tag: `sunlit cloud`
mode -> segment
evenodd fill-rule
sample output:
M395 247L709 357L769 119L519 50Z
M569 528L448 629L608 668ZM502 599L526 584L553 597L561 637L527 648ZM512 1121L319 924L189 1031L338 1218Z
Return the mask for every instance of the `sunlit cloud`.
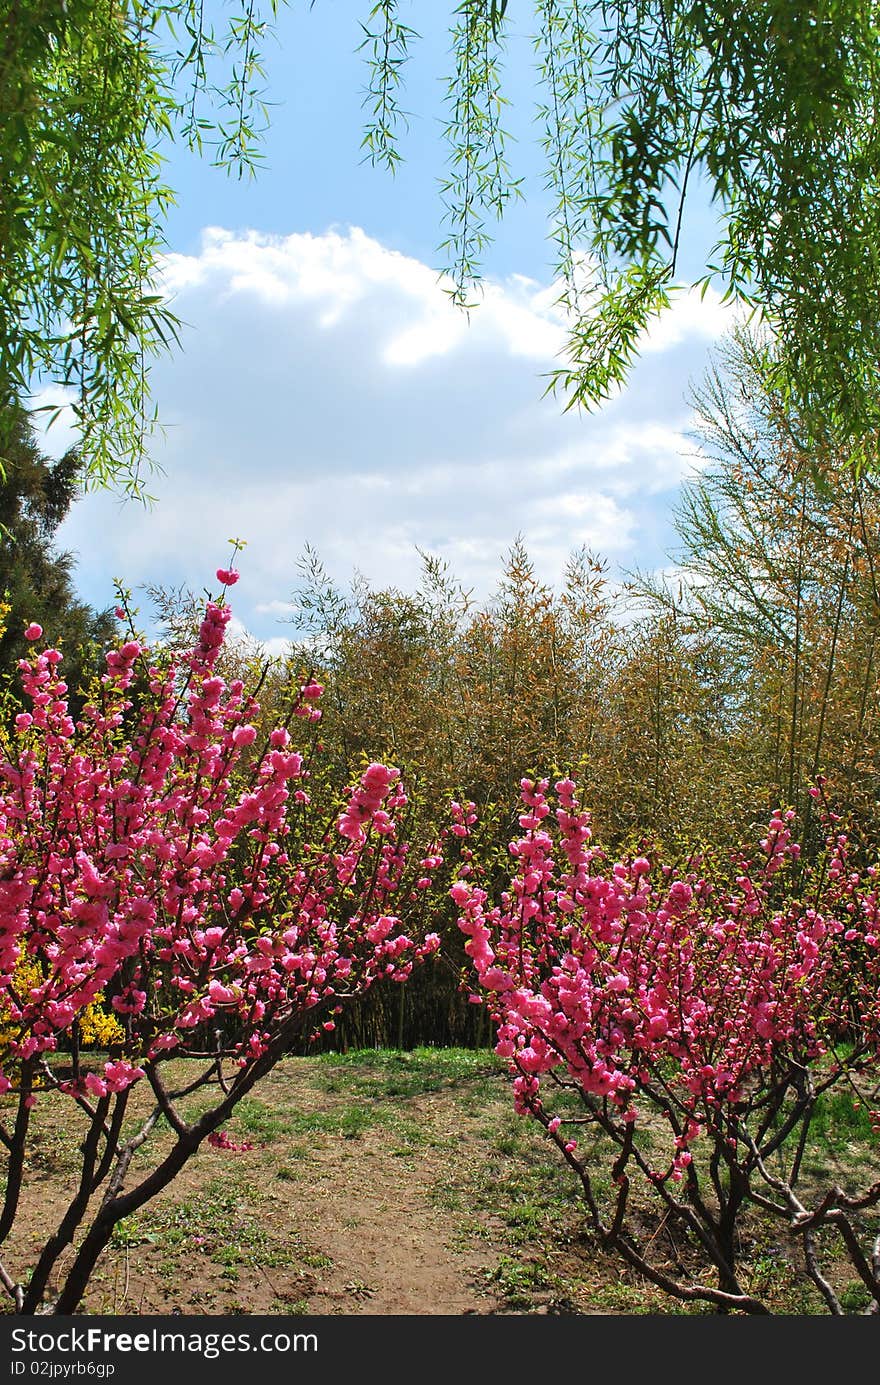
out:
M684 297L655 331L628 387L595 416L567 412L544 389L566 338L555 287L519 275L486 284L479 306L467 315L454 307L437 272L352 228L282 237L207 229L198 254L168 256L164 287L185 327L179 354L154 368L153 391L165 429L155 448L163 472L151 486L158 503L149 511L98 492L76 504L61 537L77 557L79 589L97 605L107 604L114 574L132 588L150 582L208 587L233 535L247 541L235 603L238 617L264 641L280 641L298 580L297 561L307 544L317 551L333 579L346 586L356 570L377 585L411 589L420 576L420 549L446 558L462 583L483 600L493 591L512 540L521 535L543 581L559 582L571 551L585 545L623 565L661 565L675 490L692 465L686 386L728 318L715 298Z

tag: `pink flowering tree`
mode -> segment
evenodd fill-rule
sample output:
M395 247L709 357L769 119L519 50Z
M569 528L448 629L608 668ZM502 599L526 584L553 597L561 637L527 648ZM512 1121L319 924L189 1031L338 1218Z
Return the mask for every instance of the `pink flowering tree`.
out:
M109 653L98 691L75 724L69 713L60 652L44 646L40 626L27 628L35 653L20 665L26 704L6 742L0 767L0 994L6 1026L0 1051L6 1184L0 1217L0 1244L9 1238L21 1203L34 1110L42 1101L67 1102L84 1128L78 1183L34 1262L19 1272L0 1262L0 1279L19 1312L74 1312L115 1225L165 1188L204 1141L229 1145L223 1126L238 1102L290 1049L331 1028L342 1006L381 979L403 981L438 942L427 930L431 856L409 851L400 826L407 802L397 769L371 763L336 811L324 812L310 800L309 760L292 745L291 730L318 720L321 688L310 680L298 687L280 724L260 738L254 724L258 707L239 681L228 684L214 672L230 613L224 594L238 574L221 568L222 596L208 603L196 648L178 662L155 656L134 636ZM112 1051L98 1060L80 1044L82 1016L98 1002L111 1010L119 1032ZM157 1129L167 1137L152 1164L145 1164L143 1147ZM194 1091L200 1094L197 1117L185 1111ZM63 1254L66 1267L59 1283L54 1279Z
M856 869L850 841L826 807L826 853L815 867L801 864L790 812L775 813L755 855L744 854L724 873L695 858L682 873L642 856L612 865L592 842L590 816L579 806L574 782L564 778L551 798L548 781L522 780L521 836L509 845L515 866L506 890L495 900L470 876L452 887L480 995L497 1025L497 1052L509 1062L516 1110L538 1121L579 1180L589 1221L601 1244L671 1296L715 1304L720 1311L768 1312L749 1265L750 1230L757 1220L780 1223L828 1311L841 1314L840 1258L871 1312L880 1309L880 1179L858 1188L807 1172L811 1128L830 1093L867 1113L867 1138L880 1137L880 1060L880 894L877 868Z

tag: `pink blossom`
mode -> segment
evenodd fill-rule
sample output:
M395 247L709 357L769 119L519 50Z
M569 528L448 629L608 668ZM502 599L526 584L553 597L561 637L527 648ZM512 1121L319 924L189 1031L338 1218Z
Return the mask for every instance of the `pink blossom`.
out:
M107 1061L104 1066L104 1079L108 1090L116 1092L124 1091L145 1074L142 1068L134 1065L124 1059L111 1062Z
M216 1004L228 1004L235 1003L240 997L240 992L235 986L224 986L218 980L212 979L208 986L208 997Z
M655 871L646 856L608 866L592 844L589 817L578 810L573 781L560 780L554 812L545 781L522 780L520 834L510 844L511 874L494 897L460 878L451 888L472 969L471 983L496 1024L496 1051L511 1068L515 1110L538 1119L555 1135L562 1121L547 1118L541 1096L555 1078L590 1099L580 1120L625 1124L637 1131L660 1089L683 1119L663 1171L646 1174L656 1185L680 1181L693 1162L688 1144L714 1125L713 1137L724 1143L743 1106L768 1089L779 1053L795 1052L799 1066L824 1056L829 1029L847 1030L854 998L873 1035L880 1033L880 910L873 867L863 874L851 865L848 836L833 831L827 843L829 859L813 877L813 890L778 904L776 875L799 855L789 810L772 814L757 867L745 852L734 864L734 883L719 888L699 873L704 864L693 856L682 879L660 860ZM571 1140L563 1147L572 1158L578 1146ZM452 807L452 832L460 817Z
M228 682L216 672L230 620L229 606L209 600L192 649L179 656L155 657L137 637L108 650L96 697L72 718L59 650L34 651L18 663L24 707L8 730L0 779L0 979L10 1028L8 1072L23 1074L24 1063L69 1050L86 1009L97 1004L120 1021L111 1057L97 1070L58 1085L58 1093L103 1117L135 1083L172 1056L203 1058L220 1047L231 1071L251 1072L295 1025L310 1039L331 1031L340 1008L382 979L402 982L439 947L439 936L424 931L437 913L425 896L443 858L437 841L404 841L401 826L407 801L399 770L374 761L337 806L342 836L327 833L324 787L313 810L308 789L309 764L281 726L256 739L261 710L239 679ZM13 981L24 956L40 957L39 980L23 988ZM470 941L481 966L491 959L487 930L480 923ZM301 693L309 705L323 689L310 680ZM479 890L467 891L467 916L482 903ZM10 1077L0 1073L0 1095L11 1091ZM236 752L255 746L245 769ZM136 665L144 678L132 692ZM229 1149L228 1136L211 1142Z
M240 1142L234 1142L226 1131L210 1132L206 1141L215 1148L236 1152L243 1152L252 1150L255 1146L250 1142L246 1141Z

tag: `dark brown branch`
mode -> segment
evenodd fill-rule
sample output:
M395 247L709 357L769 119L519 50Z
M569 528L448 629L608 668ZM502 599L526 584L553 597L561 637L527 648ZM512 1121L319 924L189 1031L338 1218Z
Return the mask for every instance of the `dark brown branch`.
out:
M71 1242L86 1212L92 1189L92 1182L103 1125L109 1106L110 1097L104 1096L98 1100L95 1116L82 1147L82 1166L79 1186L54 1234L47 1240L29 1281L24 1297L21 1312L33 1313L41 1302L52 1270L62 1252Z
M0 1217L0 1244L8 1237L14 1223L23 1181L27 1136L30 1119L33 1072L33 1062L23 1064L18 1107L7 1168L6 1189L2 1213Z

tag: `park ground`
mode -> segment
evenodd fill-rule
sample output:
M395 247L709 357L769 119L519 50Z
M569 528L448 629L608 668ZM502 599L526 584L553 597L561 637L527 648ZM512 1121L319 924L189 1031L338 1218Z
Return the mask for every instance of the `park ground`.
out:
M286 1058L237 1109L224 1134L235 1148L203 1146L165 1193L120 1225L88 1288L82 1310L101 1314L302 1314L319 1315L606 1314L671 1313L684 1308L629 1275L589 1234L571 1173L539 1127L514 1113L506 1073L490 1051L424 1049L409 1053L382 1051ZM70 1196L77 1164L77 1133L62 1120L43 1119L29 1169L28 1189L8 1259L32 1262L49 1220ZM783 1249L777 1258L762 1256L755 1274L776 1273L782 1311L807 1308L789 1296Z

